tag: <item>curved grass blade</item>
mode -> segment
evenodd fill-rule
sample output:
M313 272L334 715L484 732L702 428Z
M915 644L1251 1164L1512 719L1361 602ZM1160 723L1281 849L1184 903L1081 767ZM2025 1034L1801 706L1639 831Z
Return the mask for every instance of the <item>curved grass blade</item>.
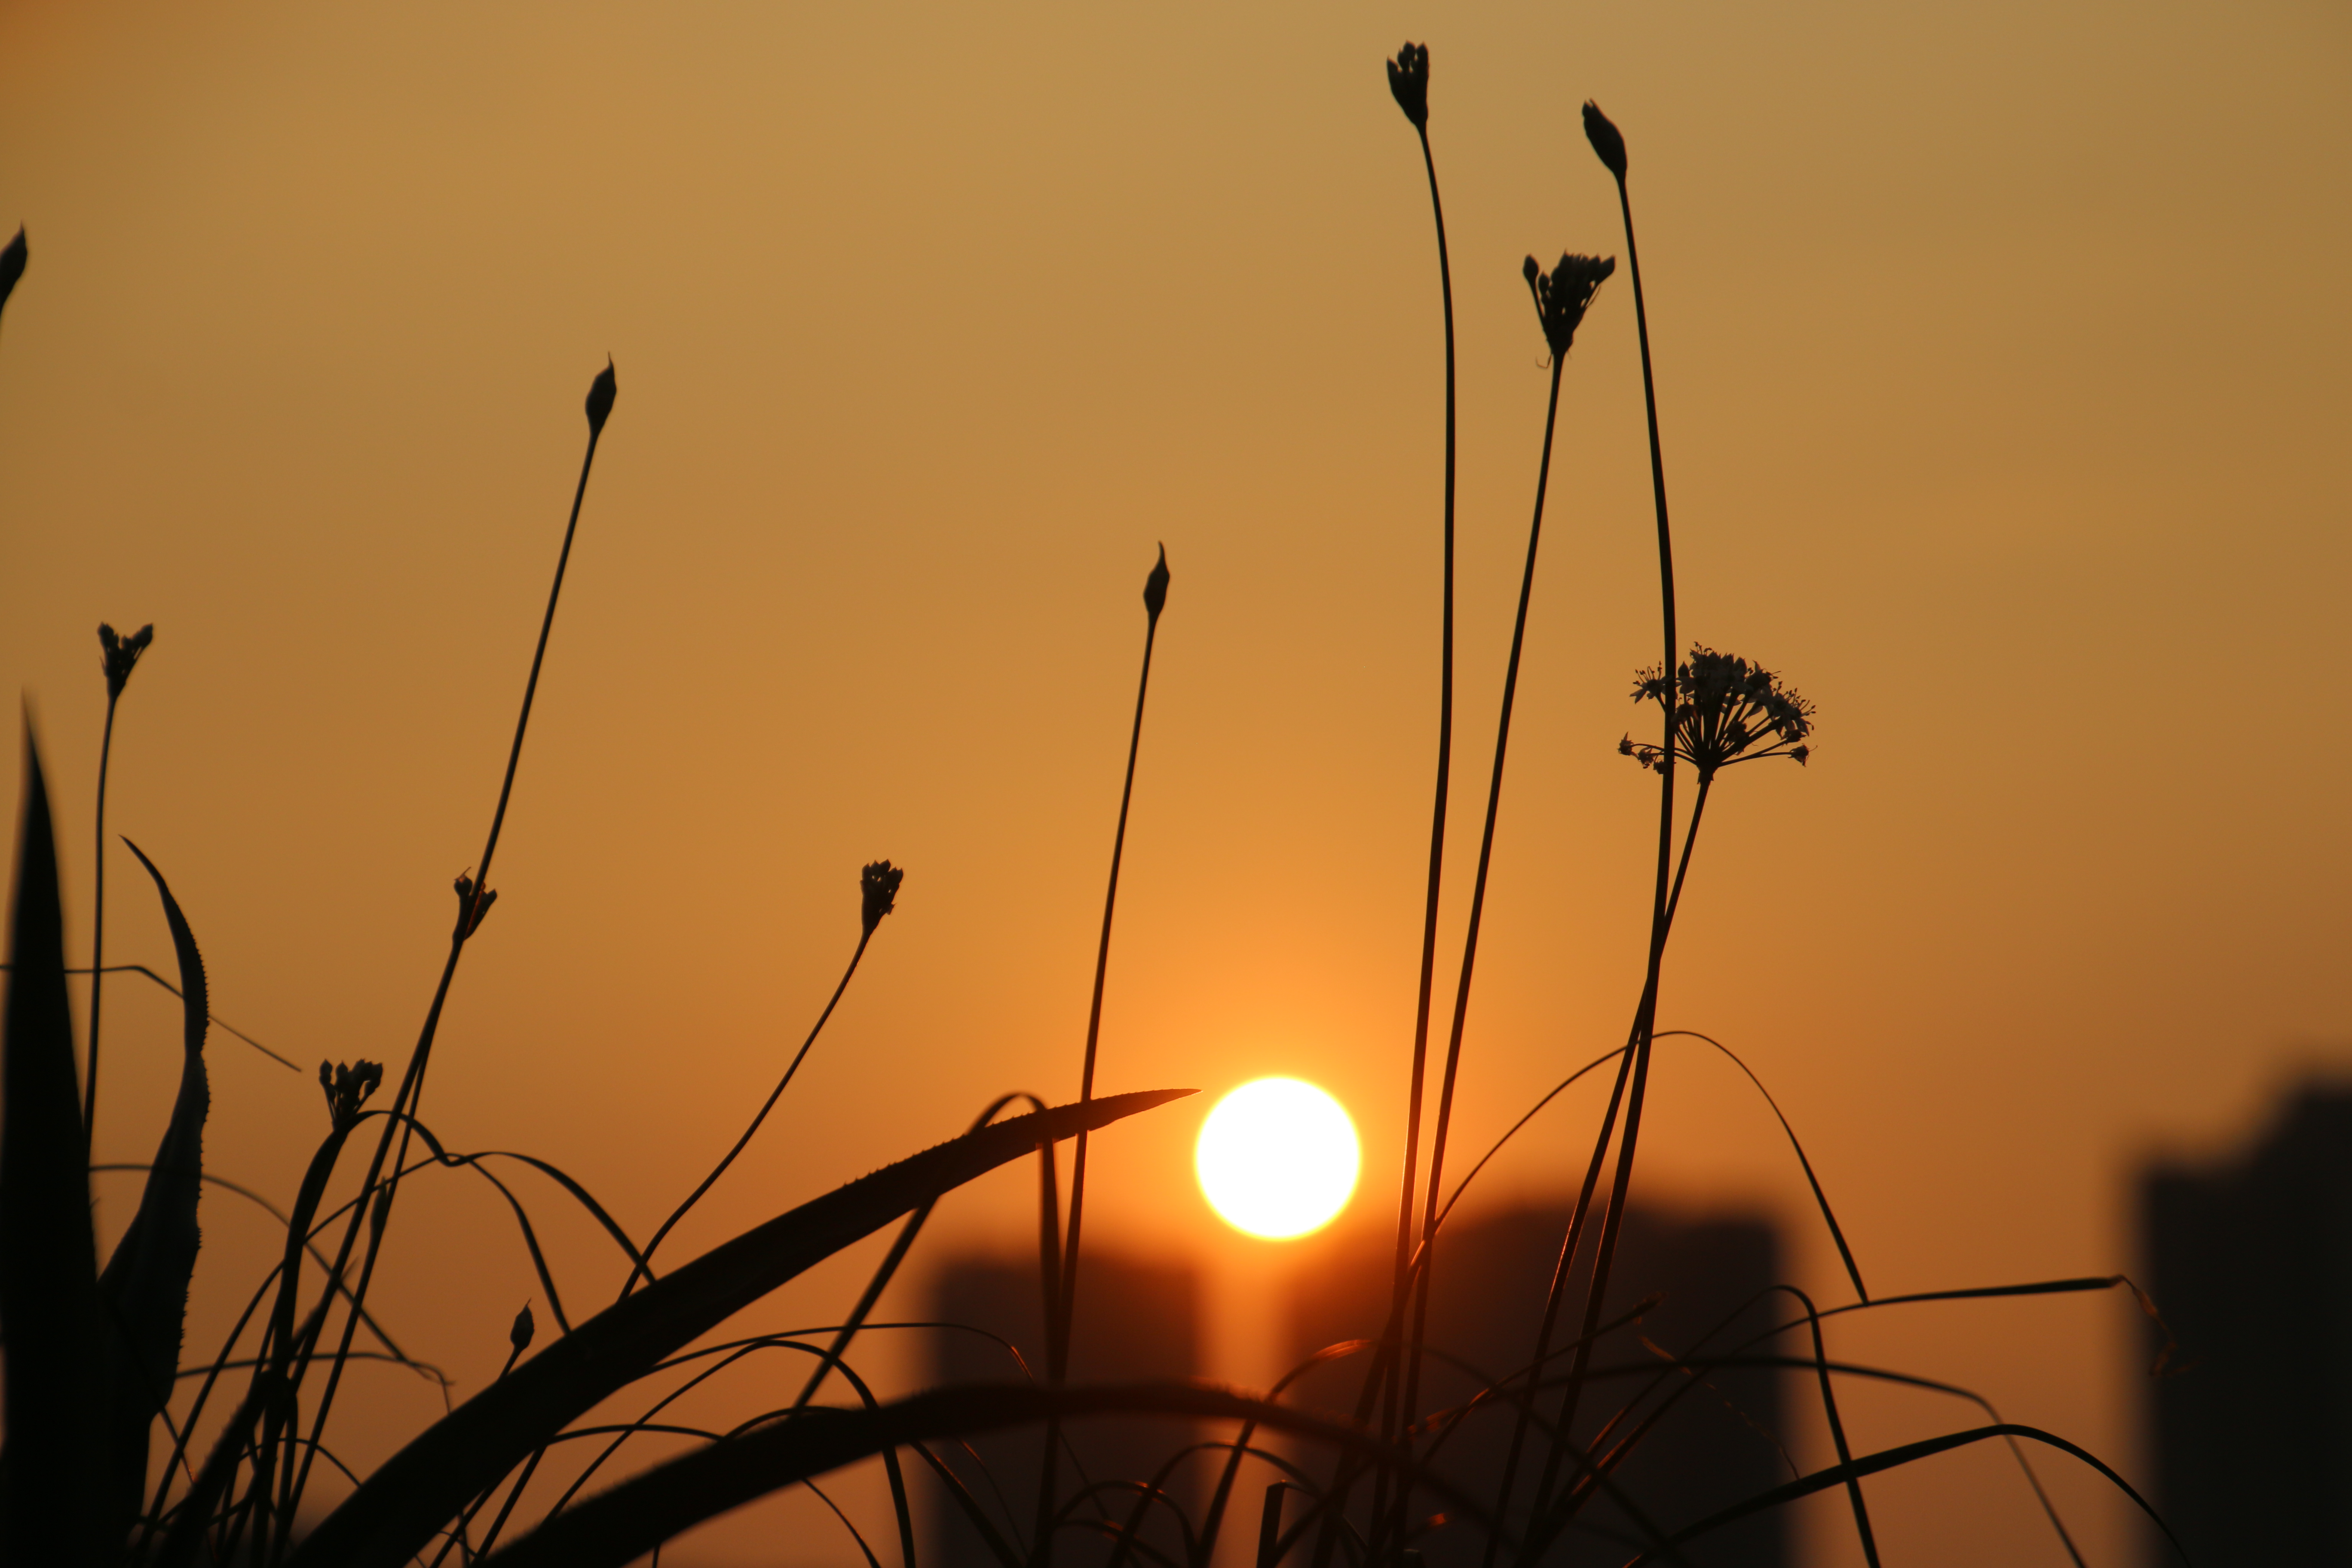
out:
M106 1346L104 1409L116 1509L126 1522L137 1515L146 1479L150 1435L154 1416L167 1406L176 1373L190 1286L201 1243L198 1211L202 1182L202 1138L210 1103L204 1050L209 1018L207 981L198 944L163 876L138 846L123 839L154 881L175 947L184 1007L184 1064L175 1103L148 1176L138 1210L99 1279L99 1291L111 1333Z
M982 1506L959 1477L921 1441L908 1444L926 1462L966 1518L974 1527L1001 1568L1023 1568L1024 1557L996 1527Z
M62 918L55 837L43 771L28 723L26 732L22 813L11 919L11 961L0 1057L0 1333L5 1339L5 1450L0 1450L0 1556L12 1563L72 1564L99 1562L104 1547L103 1428L95 1393L101 1348L84 1133L64 968Z
M2156 1509L2115 1469L2078 1445L2038 1427L2014 1423L1997 1423L1890 1448L1822 1469L1727 1508L1674 1533L1672 1544L1684 1543L1756 1513L1869 1476L1994 1437L2025 1438L2060 1449L2097 1471L2126 1497L2161 1531L2183 1563L2190 1562L2184 1547ZM1644 1551L1626 1566L1633 1568L1654 1560L1655 1552Z
M874 1411L810 1408L788 1422L694 1452L634 1479L545 1523L531 1535L487 1560L486 1568L593 1568L625 1564L662 1540L749 1500L891 1447L1043 1421L1117 1413L1250 1421L1355 1451L1373 1464L1393 1467L1399 1460L1394 1447L1354 1429L1225 1389L1189 1384L1154 1383L1094 1387L1043 1387L1023 1384L978 1385L929 1391ZM1472 1520L1484 1520L1483 1510L1438 1478L1417 1474L1415 1482L1437 1490Z
M686 1344L802 1272L928 1200L1051 1142L1118 1121L1192 1091L1161 1090L1121 1095L1012 1119L925 1151L751 1228L587 1321L425 1432L391 1458L312 1531L290 1560L299 1568L394 1568L425 1546L436 1528L463 1510L475 1496L563 1426Z
M1697 1039L1712 1047L1738 1066L1766 1100L1782 1128L1798 1160L1858 1299L1865 1303L1870 1300L1853 1253L1799 1138L1768 1088L1741 1058L1713 1037L1695 1030L1663 1031L1653 1037L1660 1039L1679 1036Z

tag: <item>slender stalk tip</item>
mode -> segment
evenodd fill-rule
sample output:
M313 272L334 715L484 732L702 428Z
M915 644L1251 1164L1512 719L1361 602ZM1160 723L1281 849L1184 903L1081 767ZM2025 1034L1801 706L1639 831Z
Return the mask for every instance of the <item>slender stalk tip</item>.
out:
M518 1354L528 1348L535 1336L535 1323L530 1305L527 1301L515 1317L510 1327L509 1339L512 1349Z
M153 629L152 623L127 636L119 636L110 625L101 622L98 631L102 651L102 670L107 680L110 701L119 698L138 661L152 640Z
M1160 546L1158 561L1149 574L1143 592L1143 598L1150 623L1156 624L1165 606L1171 578L1163 543Z
M886 859L866 865L861 871L862 933L869 938L882 920L894 910L896 897L903 880L904 871Z
M586 400L586 412L593 439L599 436L608 419L616 400L617 387L615 371L608 354L608 364L594 379Z
M1426 46L1407 42L1401 48L1396 58L1385 63L1392 94L1402 110L1417 130L1425 132L1428 117L1429 52Z
M1582 109L1583 124L1588 140L1601 161L1620 182L1625 179L1627 171L1627 153L1625 142L1619 130L1592 100L1587 100Z
M25 228L21 225L15 237L5 248L0 248L0 307L4 307L14 288L24 273L28 258L28 250Z

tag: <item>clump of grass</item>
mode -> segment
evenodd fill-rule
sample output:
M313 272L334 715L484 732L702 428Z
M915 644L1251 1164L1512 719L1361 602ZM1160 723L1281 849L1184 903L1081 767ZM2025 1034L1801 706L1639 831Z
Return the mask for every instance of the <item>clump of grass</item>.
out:
M1048 1568L1066 1530L1111 1541L1110 1568L1181 1566L1143 1535L1148 1517L1173 1515L1186 1568L1209 1568L1246 1458L1276 1470L1258 1513L1257 1568L1275 1568L1312 1534L1316 1567L1405 1568L1436 1521L1413 1510L1429 1500L1486 1532L1486 1561L1532 1568L1605 1500L1638 1531L1637 1563L1684 1560L1683 1547L1743 1518L1828 1489L1846 1492L1864 1557L1878 1562L1864 1479L1979 1441L2007 1442L2069 1554L2079 1558L2021 1444L2054 1447L2140 1499L2096 1458L1951 1385L1830 1359L1826 1319L1914 1303L2127 1288L2121 1278L2076 1279L1874 1299L1793 1127L1747 1065L1708 1036L1658 1028L1664 959L1712 787L1728 766L1811 753L1813 709L1762 665L1682 641L1649 328L1621 132L1588 102L1586 135L1618 191L1642 360L1659 566L1663 658L1635 679L1634 700L1658 706L1659 737L1619 742L1658 783L1657 857L1643 973L1625 1040L1570 1073L1444 1190L1567 359L1614 260L1571 253L1521 268L1551 363L1537 479L1479 845L1423 1174L1421 1163L1445 851L1454 712L1456 401L1453 280L1428 121L1429 49L1411 43L1385 64L1391 95L1419 138L1436 232L1445 354L1438 746L1395 1237L1381 1337L1327 1347L1262 1395L1178 1384L1070 1386L1091 1133L1190 1091L1096 1095L1102 1006L1156 635L1171 583L1163 549L1145 583L1146 634L1075 1103L1002 1095L959 1136L783 1212L663 1273L655 1254L760 1131L842 1001L904 878L888 860L862 868L858 940L831 998L744 1132L642 1247L584 1186L546 1161L504 1151L451 1152L421 1117L427 1068L457 964L499 896L489 882L597 450L618 396L610 362L589 388L587 445L488 837L456 889L446 964L388 1103L381 1063L320 1064L328 1125L283 1212L284 1247L208 1362L181 1366L185 1304L201 1250L196 1199L204 1183L267 1200L203 1168L211 991L194 932L156 863L139 848L173 938L179 981L103 961L103 820L114 708L151 634L101 632L107 680L87 1079L78 1105L54 823L28 726L0 1069L0 1332L6 1338L5 1454L0 1457L0 1554L20 1563L347 1565L624 1563L714 1514L789 1485L807 1487L838 1517L871 1568L882 1559L818 1479L869 1458L884 1466L902 1568L919 1568L904 1453L921 1462L1006 1568ZM1748 1074L1788 1136L1857 1299L1827 1308L1784 1284L1790 1312L1760 1334L1730 1319L1686 1352L1615 1361L1654 1301L1609 1313L1608 1296L1658 1043L1688 1037L1719 1050ZM402 1349L365 1304L403 1183L435 1172L472 1172L509 1206L557 1332L542 1343L531 1300L514 1315L499 1375L420 1433L300 1533L309 1489L346 1371L382 1361L448 1383ZM848 1357L861 1332L939 1326L871 1321L942 1194L1032 1153L1037 1156L1038 1279L1046 1332L1041 1377L953 1387L885 1403ZM1461 1364L1427 1337L1441 1232L1472 1181L1573 1083L1615 1068L1528 1356L1454 1409L1423 1409L1424 1360ZM1619 1479L1624 1462L1718 1368L1810 1372L1838 1461L1673 1529L1649 1518ZM101 977L141 972L183 1001L181 1086L133 1220L101 1272L89 1217L89 1142L95 1119ZM492 1165L549 1181L608 1236L627 1271L612 1304L574 1322L525 1202ZM898 1236L840 1321L712 1343L706 1337L783 1283L896 1221ZM1853 1377L1976 1400L1987 1424L1872 1454L1850 1448L1835 1385ZM1231 1422L1234 1436L1187 1446L1148 1479L1087 1479L1063 1424L1108 1413ZM1001 1529L937 1451L974 1433L1042 1427L1046 1448L1032 1527ZM778 1351L813 1363L795 1400L712 1431L667 1417L683 1395ZM1512 1437L1490 1497L1457 1488L1434 1462L1469 1424L1508 1419ZM1352 1357L1364 1364L1353 1416L1334 1419L1284 1402L1307 1368ZM501 1545L545 1459L583 1441L599 1445L560 1494ZM594 1493L585 1489L632 1442L659 1434L698 1445ZM1171 1480L1197 1454L1218 1465L1217 1485L1196 1521ZM1333 1455L1328 1480L1258 1443L1262 1430L1289 1434ZM354 1140L372 1147L354 1196L330 1209L327 1195ZM583 1426L596 1406L633 1389L648 1402L632 1421ZM0 253L0 307L25 269L23 232ZM1055 1144L1076 1139L1065 1223ZM206 1414L234 1372L247 1374L227 1415ZM1514 1490L1531 1447L1539 1474L1523 1506ZM853 1403L812 1403L836 1373ZM1073 1498L1055 1480L1066 1458L1083 1481ZM1676 805L1680 768L1696 775L1686 813ZM184 1377L198 1387L175 1416L173 1387ZM1801 1331L1809 1355L1772 1348Z

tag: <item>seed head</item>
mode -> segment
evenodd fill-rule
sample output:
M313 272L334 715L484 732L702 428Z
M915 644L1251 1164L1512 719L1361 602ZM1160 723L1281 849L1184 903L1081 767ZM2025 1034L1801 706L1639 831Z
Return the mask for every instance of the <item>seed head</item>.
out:
M887 859L866 864L861 871L862 928L864 936L870 937L882 920L894 910L896 897L903 879L904 872Z
M118 699L141 657L152 641L152 623L127 637L119 637L110 626L101 622L98 634L102 648L102 669L106 677L110 701Z
M608 365L594 378L586 400L586 412L593 439L600 436L616 400L617 387L615 372L608 355Z
M1527 257L1522 271L1534 297L1540 324L1555 360L1569 353L1574 335L1601 282L1613 273L1613 258L1564 254L1549 274L1545 274L1533 256Z
M4 307L14 288L24 273L29 257L26 233L22 226L5 248L0 248L0 307Z
M512 1322L509 1335L510 1344L514 1352L518 1355L530 1345L535 1333L535 1324L530 1306L527 1301L519 1311Z
M1760 665L1694 644L1689 658L1678 666L1671 681L1657 667L1637 673L1634 701L1674 702L1673 755L1696 766L1701 784L1709 783L1720 769L1739 762L1779 756L1791 757L1802 766L1811 752L1807 742L1812 727L1813 706ZM1620 753L1633 757L1644 768L1662 768L1666 758L1658 745L1633 742L1629 735L1620 742Z
M1627 169L1627 151L1622 133L1592 100L1587 100L1582 109L1583 122L1588 140L1601 161L1620 182L1625 179Z
M1148 576L1143 594L1150 621L1155 625L1165 605L1171 577L1163 545L1160 546L1159 559Z
M355 1124L362 1106L381 1084L383 1073L381 1065L362 1059L350 1065L320 1063L320 1081L327 1100L332 1127L340 1132Z
M1402 111L1416 129L1425 131L1428 116L1429 52L1426 46L1406 42L1395 58L1387 62L1387 73L1392 94Z
M458 904L455 933L459 939L468 938L477 931L499 897L495 889L483 889L478 905L475 899L476 884L468 873L461 873L453 883Z

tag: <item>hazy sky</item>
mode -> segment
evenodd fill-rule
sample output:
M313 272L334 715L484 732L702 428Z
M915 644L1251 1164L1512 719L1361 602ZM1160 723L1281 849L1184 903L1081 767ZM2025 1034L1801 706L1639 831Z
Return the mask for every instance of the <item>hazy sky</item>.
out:
M887 855L909 868L899 910L776 1121L678 1239L701 1244L956 1130L1000 1089L1072 1096L1154 542L1174 569L1137 792L1101 1058L1106 1089L1309 1077L1355 1110L1370 1146L1362 1205L1391 1190L1410 1033L1435 698L1441 339L1423 175L1380 59L1426 37L1462 337L1460 867L1467 882L1547 380L1521 256L1623 251L1612 188L1575 122L1593 96L1632 143L1687 634L1782 670L1821 710L1812 764L1738 769L1719 786L1669 963L1663 1017L1745 1052L1803 1133L1878 1291L2126 1268L2131 1170L2153 1150L2222 1148L2301 1070L2352 1068L2341 644L2352 499L2352 15L2337 3L1277 6L0 3L0 226L27 225L33 262L0 324L0 675L26 695L59 796L69 921L87 942L101 619L159 628L121 708L110 821L164 867L205 946L219 1014L295 1058L405 1059L446 939L452 877L478 854L580 452L583 390L609 352L621 375L483 931L461 972L425 1114L457 1146L524 1148L565 1164L644 1234L735 1134L822 1003L856 937L856 867ZM1620 269L1573 352L1464 1081L1463 1146L1480 1147L1557 1079L1620 1037L1640 982L1654 786L1616 752L1633 668L1656 659L1654 559L1631 292ZM1841 1351L1959 1380L2140 1471L2130 1305L2110 1300L1921 1311L1843 1331ZM453 1182L404 1212L381 1300L420 1351L478 1387L532 1279L495 1197ZM1643 1153L1652 1193L1802 1216L1803 1190L1768 1114L1723 1064L1666 1048ZM1229 1324L1275 1263L1206 1215L1187 1161L1204 1099L1154 1114L1097 1144L1100 1233L1216 1257ZM2063 1561L1991 1453L1874 1483L1891 1556L1910 1563ZM213 1167L283 1198L325 1123L314 1085L215 1037ZM144 1158L177 1068L169 998L110 989L100 1158ZM268 1222L212 1196L197 1332L233 1310ZM1496 1199L1561 1186L1595 1103L1570 1101L1494 1173ZM940 1243L1018 1233L1026 1178L999 1177L942 1209ZM116 850L109 955L163 965L169 938ZM1857 1398L1857 1443L1900 1442L1970 1418L1920 1396ZM438 1408L429 1389L378 1375L361 1458ZM2125 1552L2123 1516L2092 1484L2053 1468L2098 1562ZM830 1321L852 1276L837 1269L761 1308L760 1324ZM588 1302L618 1282L593 1234L553 1225ZM1827 1246L1801 1228L1804 1277L1838 1293ZM753 1561L741 1526L706 1541L711 1562Z

